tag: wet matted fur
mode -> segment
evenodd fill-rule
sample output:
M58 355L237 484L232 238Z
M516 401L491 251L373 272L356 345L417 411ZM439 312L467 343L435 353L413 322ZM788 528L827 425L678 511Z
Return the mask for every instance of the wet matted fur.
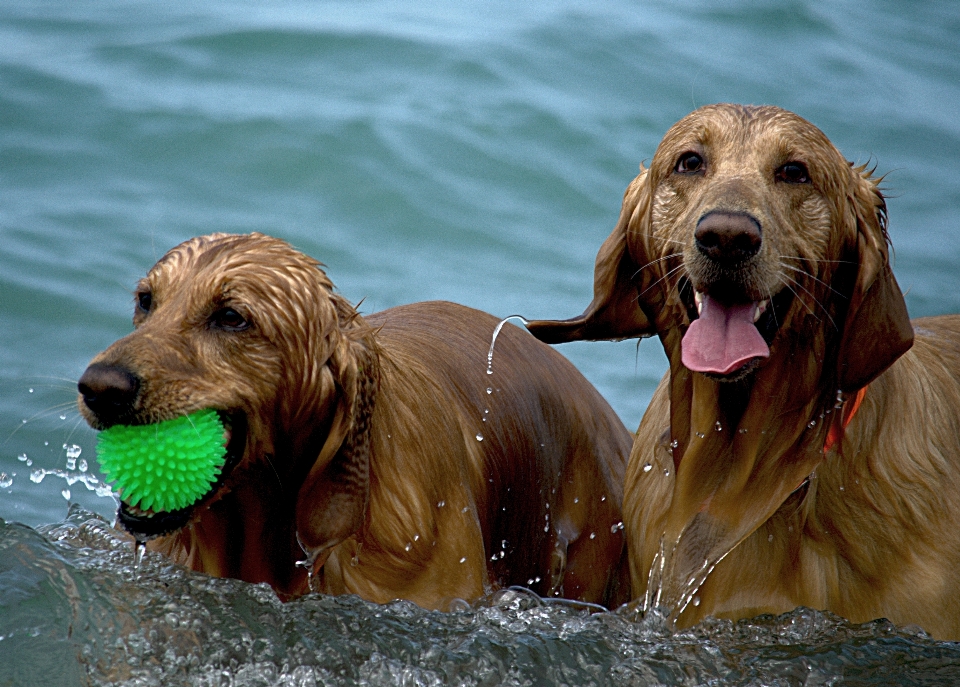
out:
M669 129L651 162L627 188L619 222L597 256L593 302L581 316L564 322L535 321L529 328L545 342L658 335L671 364L642 421L627 470L624 508L634 596L646 607L664 605L681 627L711 615L730 618L783 612L799 605L832 611L857 622L885 616L897 623L915 623L938 637L960 639L960 319L956 315L908 321L905 303L890 268L885 201L870 170L848 163L819 129L795 114L774 107L704 106ZM694 329L705 308L718 308Z
M93 427L151 423L210 407L218 410L229 428L228 461L221 482L194 507L175 513L145 513L124 503L119 521L157 550L198 571L272 585L283 598L314 591L356 594L379 603L402 597L429 608L445 608L455 599L473 600L491 589L520 583L542 594L607 604L618 603L627 592L620 509L624 468L633 438L609 406L567 360L515 326L505 325L497 341L492 375L487 375L487 354L496 318L446 301L412 304L363 317L338 293L316 261L269 236L217 234L189 240L166 253L136 288L135 330L97 356L80 379L80 410Z

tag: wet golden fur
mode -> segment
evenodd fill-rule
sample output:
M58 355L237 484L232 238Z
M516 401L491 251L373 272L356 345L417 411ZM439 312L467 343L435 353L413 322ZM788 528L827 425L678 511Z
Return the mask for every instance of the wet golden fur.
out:
M671 364L642 421L626 473L624 510L634 595L643 607L664 606L679 626L689 626L708 615L732 618L787 611L799 605L832 611L857 622L884 616L900 624L916 624L938 637L960 639L960 413L960 317L948 316L909 322L903 298L890 269L885 201L870 170L849 164L820 130L796 115L774 107L715 105L699 109L669 129L650 164L626 189L620 221L596 257L594 300L582 316L565 322L534 322L530 329L546 342L659 335ZM681 361L681 340L696 312L692 293L723 288L747 301L771 298L773 312L767 319L770 354L726 378L689 371ZM758 254L735 269L715 265L695 246L694 233L701 219L714 212L753 217L763 233ZM864 402L844 432L841 419L855 393L868 384ZM824 452L828 432L842 432L842 442ZM704 164L691 173L688 155L693 151Z
M521 583L542 594L615 604L627 593L619 508L624 465L633 438L597 392L563 357L512 325L505 326L497 340L492 375L486 374L487 352L497 320L490 315L446 302L418 303L363 317L339 294L316 262L279 240L257 234L238 236L220 234L188 240L165 255L138 286L135 331L96 357L81 380L80 408L94 427L153 422L212 406L234 419L234 433L246 432L241 456L219 487L194 508L185 527L151 541L149 545L198 571L271 584L285 599L308 591L308 578L298 559L311 561L314 591L356 594L379 603L402 597L429 608L446 608L455 599L473 600L494 588ZM97 403L97 394L110 393L118 374L138 381L122 408Z

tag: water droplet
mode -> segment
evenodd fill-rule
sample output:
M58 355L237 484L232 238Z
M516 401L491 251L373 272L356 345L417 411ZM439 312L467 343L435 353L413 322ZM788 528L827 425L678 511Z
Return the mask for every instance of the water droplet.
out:
M601 502L605 502L607 497L604 495L602 496L601 497Z
M59 416L60 420L66 420L67 418L66 414L62 414ZM25 420L24 422L26 422Z
M24 453L17 456L18 460L22 462L25 462L28 458L27 454Z
M463 507L461 511L462 513L466 513L469 511L469 507Z
M32 394L33 392L34 394L34 389L29 387L28 392Z
M438 502L437 507L440 508L444 507L445 506L445 502L446 501L442 500Z
M649 472L653 469L651 468L653 467L651 463L646 463L643 468L643 472Z
M670 442L669 446L673 449L677 449L679 445L679 441L675 439L674 440Z
M35 483L41 483L46 475L45 471L37 469L39 470L32 471L30 475L30 480Z
M415 542L416 542L420 539L420 535L419 534L415 534L413 540Z
M611 533L615 533L620 530L624 528L623 522L622 521L613 525L610 529Z
M741 434L745 434L749 431L745 428L741 428L737 431Z
M477 432L476 439L478 442L482 442L484 437L483 437L482 433Z
M412 543L410 542L408 542L405 546L405 551L409 552L410 551L412 547Z
M669 477L670 473L669 469L665 468L664 471L664 475Z
M772 543L774 539L774 538L773 534L769 534L767 540Z
M839 488L840 491L845 491L844 485L843 487L842 484Z
M76 459L74 458L68 457L66 461L66 466L67 470L75 470L76 468Z
M88 462L84 459L80 459L78 466L81 473L82 472L87 472L88 468Z
M136 582L140 575L142 563L146 552L146 546L145 541L135 540L133 544L133 578Z
M575 504L579 503L579 497L575 497L573 501L574 505Z
M493 389L491 387L487 387L486 389L486 393L489 395L492 394Z
M61 491L61 495L62 495L64 499L69 501L71 493L69 488L65 488Z
M718 420L715 424L715 430L719 432L722 431L722 426L720 422Z
M466 557L462 557L459 562L461 564L466 563L464 562L468 559Z
M589 536L590 539L592 540L596 538L596 534L595 532L591 532Z
M701 602L701 600L699 596L695 596L692 602L695 607L699 606Z
M12 476L8 476L6 472L2 472L0 475L0 488L7 488L12 486L14 480Z
M696 432L696 436L699 438L705 438L705 434L700 432Z
M816 420L813 420L808 423L808 428L813 428L817 425Z

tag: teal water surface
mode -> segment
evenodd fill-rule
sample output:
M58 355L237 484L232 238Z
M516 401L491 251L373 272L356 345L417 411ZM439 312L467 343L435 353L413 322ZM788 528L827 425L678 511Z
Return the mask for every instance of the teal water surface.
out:
M76 380L93 354L130 330L133 284L167 249L190 236L215 231L261 231L281 237L323 262L341 292L368 312L412 301L443 298L505 316L570 317L591 299L593 256L617 219L622 192L672 123L699 105L720 101L781 105L813 121L855 162L871 162L885 176L897 276L913 316L960 311L960 59L960 12L954 2L756 0L741 2L383 2L141 2L21 0L0 5L0 518L29 526L15 530L29 556L0 580L0 600L47 599L0 620L0 657L33 617L44 637L62 631L38 620L51 608L67 614L72 592L58 582L35 596L14 591L33 569L79 571L81 593L102 599L110 616L127 592L113 567L93 574L76 560L79 543L66 554L34 528L60 524L72 503L111 518L115 502L97 494L94 436L75 410ZM816 682L774 673L683 672L687 642L666 638L652 651L671 667L658 678L615 669L624 647L574 642L569 649L604 676L631 684L881 684L874 655L864 653L861 682L855 677L857 640L818 616L818 628L850 663L822 665ZM629 428L635 428L666 363L657 341L560 346L611 403ZM546 641L554 630L533 627L490 675L514 684L544 684L534 666L550 659L521 647ZM292 675L297 661L275 653L275 680L241 682L236 676L253 654L176 674L187 684L314 684L281 681L285 660ZM65 654L83 656L73 677L110 681L89 666L114 655L98 647L97 621L73 626ZM930 642L944 659L925 654L920 684L940 684L954 645ZM108 673L131 684L171 684L147 665L141 673ZM227 666L234 682L206 680L210 666ZM404 628L407 609L376 610ZM465 631L478 647L486 641L482 623ZM410 660L381 647L383 666ZM443 631L429 649L429 630L423 651L447 651ZM272 641L296 643L297 625ZM47 644L26 642L40 663ZM145 656L159 651L146 634ZM225 620L237 633L245 621Z

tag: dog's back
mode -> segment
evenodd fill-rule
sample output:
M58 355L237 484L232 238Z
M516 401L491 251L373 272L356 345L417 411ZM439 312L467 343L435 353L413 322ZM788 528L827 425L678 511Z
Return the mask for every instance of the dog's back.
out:
M629 591L620 582L623 540L620 510L624 467L633 439L614 412L593 387L563 356L509 323L500 330L490 367L487 358L498 319L484 313L444 301L405 305L367 317L381 348L381 390L375 413L371 471L379 480L396 471L397 479L410 478L415 464L424 494L407 494L424 500L431 508L468 507L472 498L482 536L489 583L498 588L520 583L540 593L609 604L624 601ZM460 432L463 444L453 450L437 436ZM405 426L416 418L423 436L403 438ZM390 500L395 486L380 482L380 498ZM464 567L458 558L450 564L451 574Z

